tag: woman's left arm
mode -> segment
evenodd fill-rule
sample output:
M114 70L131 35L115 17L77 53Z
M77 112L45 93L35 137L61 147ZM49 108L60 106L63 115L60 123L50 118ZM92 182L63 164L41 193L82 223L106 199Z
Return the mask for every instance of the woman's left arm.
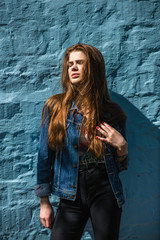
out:
M108 124L104 122L101 123L100 126L98 126L96 127L98 131L102 134L102 137L98 136L96 136L96 138L104 142L106 142L112 146L116 148L116 155L117 161L121 162L122 161L126 159L127 155L128 151L127 153L128 146L127 142L125 138L125 121L122 121L122 125L121 123L120 126L121 133L116 130L116 129L112 127Z

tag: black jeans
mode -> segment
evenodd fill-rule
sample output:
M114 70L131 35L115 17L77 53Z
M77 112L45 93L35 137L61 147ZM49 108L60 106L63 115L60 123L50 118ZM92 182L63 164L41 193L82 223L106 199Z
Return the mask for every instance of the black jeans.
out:
M101 163L96 165L90 164L83 169L79 173L79 179L78 183L77 196L75 201L68 200L64 199L60 199L60 201L52 230L51 236L51 240L80 240L87 221L90 216L91 220L95 237L96 240L118 240L120 222L121 214L121 208L119 208L115 197L108 179L107 173L104 164Z

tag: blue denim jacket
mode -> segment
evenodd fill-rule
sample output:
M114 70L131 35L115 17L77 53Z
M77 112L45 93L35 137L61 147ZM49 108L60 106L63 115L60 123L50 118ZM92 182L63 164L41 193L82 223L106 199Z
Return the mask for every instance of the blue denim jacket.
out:
M73 101L72 103L67 121L67 129L65 139L65 146L63 147L63 151L53 152L48 146L48 136L49 114L46 119L46 120L41 129L39 150L38 154L37 175L37 184L35 187L36 195L39 197L45 196L49 196L51 193L62 198L71 200L75 200L76 196L78 176L79 162L79 156L78 152L79 142L79 137L81 129L83 115L77 111L79 110L75 105ZM121 182L118 175L119 171L127 169L127 158L122 162L117 162L115 158L115 153L116 149L108 144L106 144L104 150L104 155L107 173L114 193L118 204L120 208L124 202L124 199ZM110 124L120 132L125 138L125 121L121 121L118 125L117 123ZM73 109L76 109L76 112L73 117Z

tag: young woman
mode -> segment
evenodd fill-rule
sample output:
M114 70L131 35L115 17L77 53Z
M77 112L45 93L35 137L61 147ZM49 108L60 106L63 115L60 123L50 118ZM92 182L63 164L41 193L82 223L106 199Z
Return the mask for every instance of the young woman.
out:
M51 240L77 240L81 238L84 228L89 217L90 217L93 227L94 234L96 240L117 240L118 238L122 204L124 200L121 183L118 174L121 171L127 168L127 143L125 139L125 128L126 116L118 104L112 102L108 91L105 74L105 65L103 57L99 50L92 46L84 44L77 44L67 49L64 57L61 81L63 88L63 93L52 96L46 102L43 109L39 152L38 156L36 193L40 198L40 218L43 225L48 228L52 229ZM60 197L60 201L55 218L54 212L49 200L49 196L51 193Z

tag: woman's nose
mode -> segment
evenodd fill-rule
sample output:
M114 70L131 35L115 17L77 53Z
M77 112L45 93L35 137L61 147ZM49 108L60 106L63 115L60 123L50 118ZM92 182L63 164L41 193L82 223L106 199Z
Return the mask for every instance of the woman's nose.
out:
M72 66L72 70L75 69L77 69L77 63L75 62Z

